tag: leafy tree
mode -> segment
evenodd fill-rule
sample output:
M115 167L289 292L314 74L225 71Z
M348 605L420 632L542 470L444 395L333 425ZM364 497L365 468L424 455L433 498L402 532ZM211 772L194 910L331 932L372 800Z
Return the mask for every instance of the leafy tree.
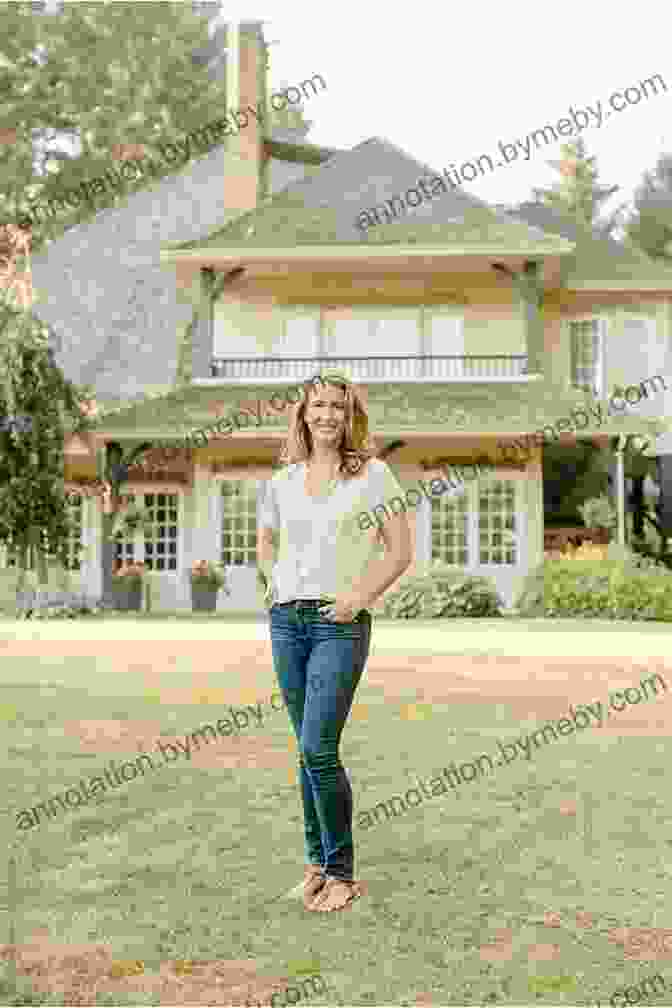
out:
M208 21L183 3L149 2L134 4L131 18L126 4L104 0L100 2L65 3L58 12L36 15L30 3L3 4L0 8L0 78L4 105L0 121L0 222L21 222L32 207L101 176L115 167L114 160L146 158L144 171L134 180L123 180L114 171L116 191L98 192L70 209L59 209L51 218L42 210L32 227L33 250L117 201L126 194L182 169L187 161L172 164L162 159L158 145L179 139L201 126L223 117L227 107L221 53L224 40L223 27L217 29L215 39L208 39ZM272 125L294 125L299 105L273 114ZM69 137L82 148L78 153L60 150L58 141ZM190 160L204 156L205 146L192 149ZM33 169L33 157L42 162Z
M71 526L64 491L64 438L69 431L86 432L93 427L87 415L92 393L88 387L77 387L65 378L55 362L48 344L49 329L29 311L33 299L29 261L29 238L20 229L7 226L0 230L0 395L0 417L30 417L30 430L7 429L0 431L0 538L18 547L20 581L28 568L28 548L32 546L37 554L39 581L46 581L46 546L61 556Z
M632 212L626 224L626 235L628 240L651 257L666 262L672 262L672 154L660 154L653 173L645 173L641 185L635 192Z
M604 234L609 235L616 229L622 218L623 206L620 207L605 220L598 219L604 203L619 190L619 186L604 187L597 183L598 171L595 163L596 159L588 156L583 138L561 146L562 160L547 162L561 174L561 180L551 189L535 188L533 192L537 201L566 215L570 216Z

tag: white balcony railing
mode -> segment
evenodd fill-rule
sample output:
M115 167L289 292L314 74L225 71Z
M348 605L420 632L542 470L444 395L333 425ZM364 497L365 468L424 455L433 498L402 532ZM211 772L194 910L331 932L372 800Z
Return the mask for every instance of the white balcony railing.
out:
M235 382L282 382L306 380L325 367L345 369L354 382L427 381L493 381L512 380L528 377L528 355L452 356L414 356L320 357L264 357L242 358L213 357L211 363L211 378Z

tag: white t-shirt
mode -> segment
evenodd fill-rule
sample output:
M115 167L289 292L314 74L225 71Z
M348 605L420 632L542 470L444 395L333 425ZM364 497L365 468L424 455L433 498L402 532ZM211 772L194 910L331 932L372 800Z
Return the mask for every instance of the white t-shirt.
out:
M372 459L365 465L363 474L347 480L339 479L334 490L328 495L312 497L305 490L306 463L302 462L289 465L269 480L258 514L258 526L280 531L277 558L271 572L267 604L282 603L298 599L332 599L351 590L354 582L363 576L371 561L382 555L383 546L377 534L378 526L370 516L371 510L395 497L403 497L403 489L390 469L382 460ZM359 517L369 511L368 523Z

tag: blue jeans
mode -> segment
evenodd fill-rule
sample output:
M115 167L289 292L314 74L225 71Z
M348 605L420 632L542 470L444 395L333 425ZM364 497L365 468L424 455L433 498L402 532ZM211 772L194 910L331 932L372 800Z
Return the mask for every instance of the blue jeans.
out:
M279 687L286 705L298 743L301 790L304 811L305 843L308 863L322 866L326 874L347 881L353 881L354 857L352 834L352 790L339 756L340 738L369 653L372 618L369 612L363 612L351 623L338 623L324 619L317 610L320 601L299 602L273 605L270 610L270 626L273 660Z

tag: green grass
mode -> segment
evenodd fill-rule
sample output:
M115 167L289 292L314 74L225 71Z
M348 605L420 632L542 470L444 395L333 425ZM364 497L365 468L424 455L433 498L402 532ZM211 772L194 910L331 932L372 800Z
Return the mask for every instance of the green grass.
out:
M542 747L531 761L520 760L367 831L357 827L357 814L431 776L454 760L461 763L544 724L533 716L522 723L497 704L422 705L419 720L404 720L400 707L414 702L416 681L409 681L407 697L392 697L364 683L356 699L368 709L367 720L350 720L344 734L343 759L352 776L355 804L356 877L369 881L370 893L347 914L307 914L300 905L275 899L300 880L304 858L300 798L285 769L198 770L184 759L108 793L102 802L64 813L28 832L17 832L15 814L101 771L113 755L117 764L137 753L85 753L60 727L65 720L126 718L158 721L163 732L180 736L223 715L212 705L163 705L128 671L112 673L101 643L96 661L68 657L66 666L28 658L4 658L0 670L0 727L5 742L3 844L15 850L18 874L17 940L44 926L58 942L105 942L112 946L115 959L143 959L149 973L167 959L257 959L270 975L288 972L307 959L332 990L312 1004L411 1005L419 993L433 991L435 1005L588 1005L659 970L666 976L665 963L628 961L606 935L613 928L671 926L669 750L668 739L603 737L596 728ZM478 949L506 926L514 931L511 962L482 962ZM532 977L575 976L576 988L531 993ZM290 733L285 713L277 712L256 729L284 742ZM528 961L527 945L557 943L562 951L555 962ZM177 664L164 674L171 685L189 686L190 666ZM239 672L227 672L224 651L220 686L240 687ZM575 926L576 911L590 911L596 919L592 930ZM543 927L543 915L550 910L561 914L562 928ZM0 943L9 940L9 914L0 914ZM561 816L559 805L576 800L578 817ZM271 668L260 702L276 689ZM47 682L55 664L62 685ZM7 906L6 872L0 901ZM1 1004L17 1003L5 993Z

